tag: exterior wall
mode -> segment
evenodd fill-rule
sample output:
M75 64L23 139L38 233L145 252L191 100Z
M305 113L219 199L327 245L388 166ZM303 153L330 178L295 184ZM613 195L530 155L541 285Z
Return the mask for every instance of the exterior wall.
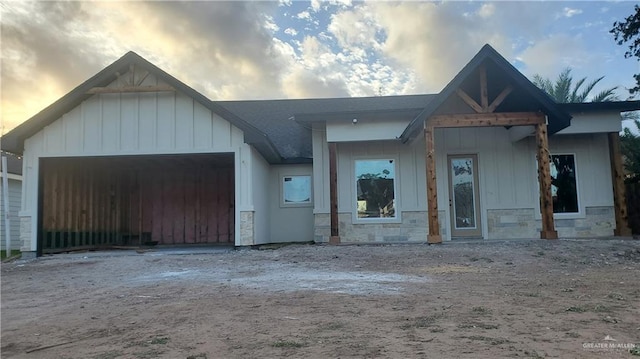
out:
M255 230L254 211L240 211L240 234L239 238L236 242L236 245L244 246L249 245L253 245L255 242Z
M365 141L386 140L396 140L402 133L408 124L404 121L385 121L373 119L369 119L365 118L357 118L357 123L347 122L335 122L327 123L326 128L327 137L329 142Z
M330 213L314 213L314 224L313 239L315 243L328 243L331 235L330 218Z
M597 113L591 113L587 114L581 113L572 113L571 125L569 127L558 132L558 134L576 134L595 133L618 132L622 131L622 120L620 113L612 112L601 112Z
M489 238L496 239L525 238L537 238L541 229L541 219L536 209L532 208L528 209L487 210ZM555 224L559 237L564 238L599 237L612 235L615 228L614 206L603 206L601 207L586 207L584 218L575 218L555 219Z
M329 181L329 156L328 145L325 128L323 125L314 124L312 134L313 156L313 178L314 210L314 214L329 214L330 210Z
M343 242L425 241L427 227L426 204L425 145L421 137L409 144L402 144L396 141L338 142L338 208L340 224L340 235ZM535 140L532 136L512 143L508 130L502 127L437 129L435 134L437 183L439 216L443 238L450 239L450 217L447 155L462 154L474 154L478 156L479 192L482 233L483 238L538 238L540 229L540 219ZM555 215L559 235L564 237L611 236L616 223L612 213L613 201L611 176L606 133L555 135L549 139L551 154L575 154L580 213ZM355 220L355 191L354 160L360 158L395 158L398 183L396 197L399 220L394 223L357 224ZM328 186L315 186L316 203L314 239L318 242L327 242L329 233L329 191ZM314 181L328 179L328 148L324 134L320 131L314 131Z
M256 150L252 148L251 151L252 166L251 175L252 191L254 215L254 240L252 244L261 244L271 242L269 237L271 225L270 221L271 215L270 210L270 193L269 176L270 170L269 165ZM249 243L249 240L243 240L243 243Z
M281 165L279 166L273 166L270 173L269 208L271 228L270 235L271 242L306 242L314 240L314 228L313 197L311 204L305 205L297 205L294 207L290 207L283 205L282 180L283 176L298 175L313 175L312 165ZM312 180L312 192L315 185Z
M37 205L39 163L40 157L137 155L160 154L208 153L235 153L235 197L236 209L235 218L239 220L241 211L253 210L252 183L250 173L254 159L251 147L244 143L243 132L239 129L187 96L177 92L131 93L94 95L25 141L23 164L23 189L21 217L23 217L22 228L29 222L30 231L22 231L23 250L36 251ZM150 74L141 85L158 85L163 84ZM240 221L236 220L234 233L240 233ZM239 236L235 236L237 245L250 244L241 242Z
M21 190L22 182L19 176L10 175L8 179L9 218L10 220L10 249L20 249L21 244L20 239L20 225L19 216L21 201ZM0 247L3 251L6 249L6 233L4 220L5 216L4 203L4 197L3 181L0 180L0 194L2 192L0 204ZM0 173L0 179L2 176Z

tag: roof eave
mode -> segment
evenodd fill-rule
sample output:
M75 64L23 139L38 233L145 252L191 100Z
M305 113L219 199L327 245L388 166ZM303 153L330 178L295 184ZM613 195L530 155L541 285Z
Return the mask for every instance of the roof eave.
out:
M492 60L509 75L526 91L537 101L541 104L544 109L546 114L557 118L561 123L548 131L550 135L570 126L571 115L563 110L543 91L534 85L520 72L509 63L494 49L490 45L486 44L462 69L445 87L425 108L422 112L415 117L404 130L400 137L402 143L406 143L414 138L422 123L438 109L444 102L481 63L488 59Z
M640 99L635 101L620 101L598 102L576 103L570 103L558 104L558 106L569 112L580 112L584 113L595 112L615 111L619 112L640 111Z
M128 70L129 65L133 63L140 64L177 90L189 96L202 105L244 131L245 142L261 148L262 155L272 163L279 163L281 156L266 134L236 115L227 110L184 83L133 52L129 52L72 90L61 98L3 136L2 141L2 150L22 154L25 140L59 118L64 114L91 96L87 92L92 88L98 86L106 86L115 79L115 72Z

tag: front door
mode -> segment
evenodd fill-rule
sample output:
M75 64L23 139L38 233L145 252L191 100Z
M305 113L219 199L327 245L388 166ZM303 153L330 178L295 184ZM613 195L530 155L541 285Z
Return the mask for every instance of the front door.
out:
M451 221L451 231L452 237L481 237L482 235L480 212L478 182L478 169L477 155L448 155L448 161L449 183L449 201Z

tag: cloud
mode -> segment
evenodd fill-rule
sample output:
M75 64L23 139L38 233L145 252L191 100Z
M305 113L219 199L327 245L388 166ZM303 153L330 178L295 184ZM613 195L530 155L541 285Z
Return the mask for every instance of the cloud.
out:
M331 16L331 21L328 27L328 31L335 37L341 47L351 50L355 48L369 48L373 50L379 49L380 45L375 37L379 27L368 7L360 6L352 10L348 11L339 12Z
M511 52L508 40L496 26L488 26L486 21L478 15L465 16L456 3L377 3L373 5L374 16L386 37L382 46L382 53L387 57L407 68L413 69L420 78L418 91L438 92L471 58L485 43L490 43L504 55L509 56Z
M547 38L536 42L521 53L520 58L526 65L526 73L529 75L538 74L544 77L551 78L557 76L559 70L565 67L570 67L578 69L585 65L589 56L588 52L583 45L580 37L574 37L564 34L550 36Z
M265 25L264 23L265 28L273 33L278 32L280 28L279 27L274 21L272 16L265 15L267 16L263 17L265 18Z
M495 12L495 4L493 3L485 3L484 5L483 3L477 13L480 17L485 19L491 17Z
M321 75L317 75L301 66L295 66L289 73L285 75L282 82L285 94L290 98L317 98L340 97L345 97L349 95L344 82L341 78L334 78Z
M581 13L584 12L580 9L575 9L567 7L566 6L563 10L562 15L565 17L569 18L574 16L575 15L583 14Z
M2 76L1 86L3 127L10 129L39 110L43 99L52 102L64 91L78 84L92 74L93 70L103 64L101 57L104 49L98 44L92 42L92 34L77 31L83 21L92 17L85 11L85 3L75 2L56 3L50 2L9 2L2 5L0 16L2 20L1 56L2 60L1 68Z
M89 3L85 2L10 2L2 5L2 116L5 128L10 128L23 121L79 84L131 49L213 99L246 98L248 93L254 98L281 97L280 84L282 69L287 67L290 60L272 40L273 22L269 15L278 5L274 3L232 2L211 3L199 2L174 3L162 2Z
M553 14L560 14L561 18L577 16L583 9L568 8L565 3L545 2L514 2L486 3L464 2L351 2L347 0L315 1L303 6L288 0L273 2L4 2L0 8L2 72L2 117L7 128L11 128L54 101L128 51L133 50L212 99L246 99L391 95L440 91L486 42L530 75L536 73L549 77L554 77L563 66L572 65L576 76L608 75L612 56L619 56L608 48L594 49L590 43L595 40L565 26L562 33ZM601 4L591 10L584 5L584 24L597 23L592 13L601 14ZM611 17L617 4L612 3L606 15ZM599 36L609 36L605 29Z
M299 33L294 29L292 28L288 28L284 30L284 33L291 36L295 36Z
M304 19L310 21L311 21L311 16L309 12L310 11L303 11L299 13L295 16L299 19Z

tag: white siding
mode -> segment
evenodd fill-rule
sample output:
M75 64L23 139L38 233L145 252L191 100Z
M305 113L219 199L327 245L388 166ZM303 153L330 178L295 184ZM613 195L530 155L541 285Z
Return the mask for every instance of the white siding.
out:
M10 249L16 250L20 249L19 231L20 227L19 218L18 214L19 214L21 202L21 181L13 178L9 178L8 181L9 217L10 223ZM6 248L6 232L4 218L5 218L4 203L4 193L3 182L0 178L0 222L1 220L0 229L0 248L4 251Z
M314 125L312 133L313 149L313 169L314 213L330 213L329 180L329 158L328 145L324 126Z
M252 164L251 181L252 192L254 212L254 244L261 244L270 242L270 199L269 193L270 187L269 165L255 149L251 149Z
M449 196L447 154L476 154L478 158L479 188L483 227L486 231L486 211L494 209L534 209L539 214L535 140L530 137L514 143L509 138L508 132L504 127L481 128L437 129L435 134L438 201L439 209L446 211L446 217L440 221L448 221L449 214L448 201ZM353 213L355 203L354 160L360 158L397 158L397 206L400 211L426 211L425 142L421 137L410 144L402 144L396 141L338 143L338 212L343 213ZM581 213L573 216L577 218L584 217L585 207L612 206L613 202L610 168L606 134L558 135L550 137L550 153L572 153L576 155ZM325 136L317 130L314 134L314 180L328 182L328 160L317 156L328 156ZM329 213L329 187L316 185L315 190L315 213Z
M399 121L370 119L357 117L357 123L349 122L329 122L326 126L327 138L329 142L365 141L382 140L390 140L397 139L402 133L408 124L407 121Z
M593 133L618 132L622 130L621 117L619 113L613 112L602 112L598 113L593 113L589 114L579 113L572 113L571 125L569 127L558 132L558 134L570 134Z
M338 143L338 211L352 213L355 208L355 171L354 164L356 159L375 158L396 160L396 186L398 193L396 193L396 205L403 211L409 211L426 210L426 201L424 147L417 141L411 145L404 145L396 141L388 141L384 142L350 143Z
M577 182L579 193L580 217L584 216L584 207L613 206L613 188L609 155L608 142L607 134L602 133L600 134L566 135L559 135L553 136L549 139L550 153L555 154L571 153L575 155L576 164Z
M33 237L36 231L38 161L40 157L138 155L161 154L208 153L234 153L236 158L236 218L239 218L239 209L253 207L253 198L248 190L252 182L249 176L251 164L251 147L245 144L243 132L189 97L181 93L162 92L158 93L131 93L94 95L25 141L23 199L21 216L34 218L31 222ZM148 85L163 84L150 74L143 84ZM31 249L36 250L35 236L31 242ZM238 220L235 233L239 233Z

